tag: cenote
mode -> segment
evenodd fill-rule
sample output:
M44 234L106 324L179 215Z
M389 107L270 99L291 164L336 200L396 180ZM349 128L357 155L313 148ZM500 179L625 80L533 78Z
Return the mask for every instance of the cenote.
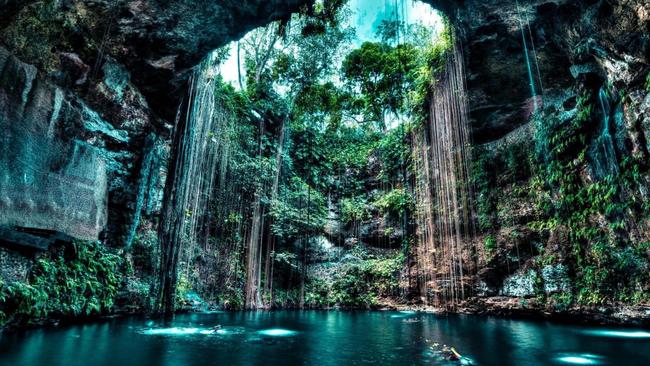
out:
M645 0L0 0L0 364L13 365L510 365L650 365L650 4Z
M191 365L211 364L238 365L454 365L444 358L443 345L455 348L470 365L647 365L650 360L650 335L634 329L600 329L531 321L456 315L445 316L426 313L409 313L385 311L261 311L251 312L198 313L177 315L173 321L166 323L132 318L120 319L82 325L32 330L17 334L6 334L0 340L0 364L17 366L46 365ZM631 340L629 334L639 337Z

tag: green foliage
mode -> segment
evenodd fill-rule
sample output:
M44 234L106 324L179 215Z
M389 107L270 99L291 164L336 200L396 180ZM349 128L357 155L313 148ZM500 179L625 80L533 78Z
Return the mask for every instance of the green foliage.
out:
M533 157L529 152L529 146L523 143L509 145L505 150L500 152L501 158L503 162L504 171L500 178L510 182L517 183L530 177L532 173L531 168Z
M243 309L245 304L245 300L243 292L241 289L237 289L230 287L226 287L226 289L219 295L218 299L218 303L220 303L224 309L231 310L239 310Z
M272 253L273 260L279 265L284 266L288 268L299 269L298 260L298 256L294 253L284 251L282 252L276 252Z
M327 159L329 146L327 141L325 135L316 128L303 123L298 122L291 125L291 140L292 144L290 148L291 157L293 161L300 162L300 164L294 167L296 175L314 188L322 188L326 187L328 182L324 180L328 173L332 168L331 160Z
M286 35L283 39L284 47L275 54L271 63L270 75L273 81L287 88L289 102L294 109L299 120L303 114L310 115L310 107L321 108L317 105L303 103L300 99L309 99L309 91L317 89L319 85L327 85L332 81L332 77L336 72L337 59L349 43L353 34L353 30L340 21L344 20L344 14L338 12L334 22L310 19L293 19ZM320 14L333 14L331 10ZM327 90L334 91L330 87L334 85L328 85ZM309 34L304 34L306 29L310 29ZM257 50L252 53L264 53ZM327 2L336 2L341 0L333 0Z
M470 170L471 183L474 188L478 228L485 233L493 232L500 227L509 225L512 213L506 199L501 199L499 190L505 187L511 188L511 196L507 199L527 198L528 192L523 182L531 178L534 156L529 153L529 147L522 143L504 145L497 149L491 149L484 146L474 146L472 152L472 162Z
M6 321L18 323L30 323L32 319L36 319L44 317L48 315L46 308L46 304L48 297L45 289L32 286L26 283L17 282L8 285L4 287L2 296L5 300L3 308L4 317Z
M348 169L359 175L365 169L369 159L377 144L377 136L373 133L368 133L360 129L341 127L333 134L327 136L330 154L328 156L335 166L336 171L343 169Z
M492 253L496 250L497 244L497 243L496 239L494 235L487 235L485 238L484 244L484 248L488 253Z
M374 203L380 210L384 214L388 214L397 217L401 217L405 211L412 211L414 207L413 196L402 188L395 188L378 198Z
M346 111L353 102L353 98L348 92L341 88L336 86L333 82L328 81L324 83L317 83L306 85L298 91L295 97L293 107L295 113L300 116L300 120L304 122L309 126L317 127L320 130L327 128L338 128L341 124Z
M577 156L579 160L583 160L586 153L587 136L587 132L586 128L592 119L593 107L589 96L583 95L578 98L576 109L578 114L570 121L566 123L554 118L537 119L537 134L536 138L538 159L543 162L547 163L549 172L554 173L557 171L557 165L573 157ZM551 183L557 183L561 177L554 175L551 179Z
M413 81L410 77L415 64L418 52L414 46L409 44L399 45L394 47L384 43L365 42L359 48L354 50L347 55L343 63L342 70L344 77L352 89L360 91L359 98L354 104L364 117L364 121L373 122L383 131L386 127L386 112L398 113L402 109L405 92Z
M341 218L344 223L350 223L354 222L358 223L370 219L371 215L368 209L368 203L364 197L354 197L352 198L345 198L341 200Z
M157 264L156 252L158 247L158 238L157 233L153 230L144 230L146 231L139 232L134 239L131 249L131 251L133 266L141 273L152 275L154 274Z
M18 323L28 323L47 316L74 316L99 314L109 311L112 306L121 281L120 267L122 260L119 256L112 254L98 242L90 242L76 241L65 250L61 248L37 260L27 283L18 282L4 285L0 297L4 299L1 309L5 314L6 320Z
M235 310L240 310L244 308L245 299L244 298L244 286L246 275L244 266L239 263L241 258L239 252L233 252L228 255L225 262L224 275L224 280L219 284L218 291L216 298L216 302L221 305L224 309Z
M648 72L648 73L645 80L645 90L650 93L650 72Z
M273 218L272 231L277 237L285 239L295 238L301 235L307 235L317 233L323 226L327 216L327 208L325 204L325 198L319 191L315 190L297 177L293 177L290 185L282 187L279 197L280 198L271 203L271 215Z
M586 164L589 132L588 127L592 121L592 109L589 95L583 95L578 100L576 117L567 123L551 119L539 120L537 128L538 158L540 165L537 172L543 179L533 179L537 196L537 206L548 218L545 222L532 225L534 229L543 231L560 230L566 233L569 244L569 253L576 281L576 299L580 304L594 305L630 296L628 290L648 281L648 261L635 253L634 244L619 233L626 227L626 217L630 211L646 214L632 193L632 188L638 184L641 169L638 163L627 158L619 164L620 173L598 181L582 181L581 171Z
M551 294L551 301L556 311L565 311L569 309L572 304L574 300L574 295L570 292L560 292L562 293Z
M342 20L340 12L349 0L321 0L314 3L313 6L308 7L307 6L303 12L307 17L303 26L302 31L302 36L309 36L320 35L326 32L328 28L338 28Z
M230 84L223 82L221 75L218 75L219 80L215 83L217 90L215 95L217 95L225 111L227 111L233 115L240 116L244 116L249 115L250 101L245 94L236 91Z
M311 308L326 308L332 305L331 301L330 292L331 290L329 284L324 279L318 278L311 278L306 286L305 299L305 306Z
M366 185L368 177L371 175L369 162L377 156L375 152L378 141L380 137L378 133L361 128L355 127L349 127L343 125L334 130L328 131L326 135L327 152L326 159L331 162L331 170L327 173L331 176L327 189L339 196L354 196L367 195Z
M329 303L334 303L340 306L347 307L371 307L377 304L380 296L384 296L395 295L399 285L398 283L399 273L403 267L404 260L403 253L392 258L367 260L360 263L362 264L353 264L336 277L331 287L330 298Z
M428 115L428 98L430 95L432 87L436 84L439 77L445 69L448 52L452 49L454 40L453 27L446 21L445 26L439 37L434 44L424 48L419 54L415 63L416 66L410 71L413 82L413 86L409 96L411 113L414 117L416 122L422 122Z
M384 19L377 27L376 35L380 38L383 43L394 45L401 43L407 43L423 49L429 47L430 43L434 36L432 29L420 23L410 24L406 24L398 19Z
M302 9L301 15L252 32L239 43L247 76L243 91L237 91L220 80L215 82L225 117L238 121L209 137L228 142L226 161L215 180L215 199L209 214L205 217L211 226L207 243L198 243L183 253L184 261L196 261L179 280L179 296L193 288L205 298L237 309L243 302L242 291L247 243L245 239L251 229L252 208L260 200L264 226L262 249L266 254L268 239L273 240L273 294L264 290L264 300L275 305L296 306L300 300L296 289L302 255L298 248L301 238L322 234L326 222L329 204L340 207L342 222L356 224L371 219L369 198L376 190L376 184L392 188L374 201L381 213L396 216L413 209L410 187L410 172L412 119L417 117L407 104L422 65L429 73L442 71L451 42L450 33L446 32L443 41L432 47L429 42L431 33L422 27L415 26L403 35L406 44L396 45L396 24L386 25L384 41L380 43L367 43L349 52L351 30L341 9L344 0L323 0ZM394 288L383 262L363 262L340 274L335 284L308 280L306 298L307 304L335 304L367 306ZM420 80L428 93L432 82ZM137 262L146 262L146 258L140 256ZM265 287L271 279L263 278ZM188 219L196 214L188 212Z
M481 231L489 231L495 229L497 225L497 215L496 172L495 159L494 155L486 149L480 146L475 148L472 154L473 160L471 170L471 179L476 191L476 204L479 227Z
M347 307L366 307L375 305L377 302L377 298L376 294L368 289L368 283L364 278L363 269L359 266L352 266L335 280L332 286L332 290L331 297L334 303L340 306Z
M399 254L392 257L377 259L366 259L355 263L345 264L335 273L333 278L329 279L312 277L307 280L305 296L306 307L317 308L336 306L347 308L368 308L378 305L381 298L395 296L399 289L399 274L404 265L404 254Z
M70 11L61 11L61 5L58 1L46 0L31 1L12 19L13 25L5 28L0 32L0 38L23 60L33 60L38 68L47 72L51 72L60 68L60 51L66 51L75 50L85 61L97 52L98 45L92 37L83 37L83 41L75 37L65 36L71 34L79 34L81 29L104 29L105 24L98 17L89 16L83 7L77 8Z
M404 122L402 125L385 133L376 146L376 150L381 161L382 167L379 177L388 183L398 181L403 178L404 171L408 169L411 162L411 149L407 139L410 134L410 130L411 126L405 126Z
M182 308L186 303L187 296L192 290L192 286L189 280L185 274L179 272L176 290L176 308Z

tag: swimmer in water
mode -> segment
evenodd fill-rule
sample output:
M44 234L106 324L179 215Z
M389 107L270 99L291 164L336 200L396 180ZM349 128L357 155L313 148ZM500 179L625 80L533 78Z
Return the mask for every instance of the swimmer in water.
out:
M215 333L220 330L222 329L222 325L219 324L213 327L212 328L212 332Z

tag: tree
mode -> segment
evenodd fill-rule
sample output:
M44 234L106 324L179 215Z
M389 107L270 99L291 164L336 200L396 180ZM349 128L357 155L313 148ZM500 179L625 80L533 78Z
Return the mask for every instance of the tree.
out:
M417 58L417 49L411 45L406 44L393 47L385 43L365 42L357 49L348 54L343 63L342 72L351 91L355 92L358 98L355 104L363 115L366 122L374 122L380 130L386 130L386 112L399 113L403 108L405 91L412 82L412 71L415 67L415 62Z
M327 216L327 212L324 196L298 177L293 177L287 185L282 188L277 200L271 203L271 215L273 219L272 229L274 234L278 237L283 239L290 240L304 236L308 237L318 232L324 224Z

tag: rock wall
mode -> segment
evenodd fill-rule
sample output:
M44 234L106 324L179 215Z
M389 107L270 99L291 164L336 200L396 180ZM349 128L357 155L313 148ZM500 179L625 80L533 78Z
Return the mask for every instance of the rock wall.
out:
M144 201L150 190L138 187L140 180L153 186L161 184L159 179L152 180L148 176L140 177L140 165L155 162L156 176L162 167L162 159L152 159L151 151L162 156L164 141L157 137L146 139L150 126L151 113L144 99L130 84L128 73L117 64L107 61L103 66L103 77L83 96L92 101L101 101L102 112L96 111L77 93L47 77L34 66L21 61L4 48L0 48L0 125L4 132L0 149L0 211L0 225L36 229L64 233L72 237L90 240L102 238L113 245L121 246L128 238L139 203ZM61 79L78 80L82 76L72 74L84 65L77 65L61 72ZM61 58L73 64L80 61L73 55L65 55Z
M159 207L165 178L170 133L190 69L208 52L269 21L286 18L311 0L234 2L226 1L147 0L119 1L36 0L24 1L0 1L0 83L1 126L11 132L4 135L0 159L5 169L0 185L0 225L22 226L66 233L74 237L89 239L103 238L110 246L125 247L132 242L141 217L153 215ZM75 217L70 223L59 217Z
M559 104L572 96L565 95L575 83L575 70L596 70L599 75L618 86L631 86L641 84L647 73L650 56L650 6L645 1L633 0L606 1L602 0L521 0L517 2L508 0L426 0L434 6L443 10L459 29L464 42L468 75L468 83L474 142L481 143L497 140L527 122L534 108L534 102L526 60L527 53L531 64L536 94L540 105Z
M274 20L285 19L313 0L266 1L260 0L241 2L205 0L133 0L125 1L103 0L90 1L72 0L39 0L23 2L5 0L0 5L0 12L10 14L0 20L0 26L5 25L0 37L13 54L47 72L55 72L63 66L59 59L60 53L74 53L87 65L91 78L99 73L106 57L110 57L125 67L156 113L171 122L175 115L179 99L185 91L184 84L189 69L197 64L208 52L244 35L248 31Z
M458 18L466 28L471 101L476 159L491 160L490 190L479 190L478 201L491 202L491 207L479 214L492 216L493 220L471 244L479 250L478 287L479 303L467 306L474 311L502 314L527 313L586 312L585 308L577 309L576 304L624 304L637 306L633 312L640 318L647 317L647 300L641 299L650 284L642 274L649 263L645 247L649 234L647 213L632 202L645 202L648 198L648 154L646 119L649 95L650 49L648 4L636 1L521 1L519 10L507 2L489 1ZM598 240L586 240L579 223L570 222L582 212L589 212L581 222L593 231L613 233L601 259ZM533 76L539 96L533 101L520 28L523 24L529 56L537 54L541 79L537 78L533 62ZM610 198L604 210L595 202L605 194L592 189L613 183L622 186ZM556 151L554 157L541 155L540 146L554 139L545 133L547 128L554 131ZM552 178L547 162L564 164L559 177ZM610 172L622 172L631 165L639 167L631 180L628 172L612 177ZM555 225L545 226L550 211L563 217ZM612 229L611 221L624 222L625 230ZM529 118L536 102L540 113L535 121ZM638 253L629 261L618 260L631 252ZM605 137L611 140L608 154L604 153ZM626 207L623 213L611 214L619 205ZM598 269L603 264L611 268L605 271ZM571 178L575 185L566 190ZM588 190L583 198L573 199Z
M66 98L63 90L38 78L36 67L21 62L7 52L5 48L0 48L0 128L3 132L0 145L0 226L16 226L64 233L71 236L89 240L97 239L106 225L107 213L106 201L107 183L106 166L99 150L86 142L72 138L68 131L81 128L76 124L82 120L80 111L74 108Z

